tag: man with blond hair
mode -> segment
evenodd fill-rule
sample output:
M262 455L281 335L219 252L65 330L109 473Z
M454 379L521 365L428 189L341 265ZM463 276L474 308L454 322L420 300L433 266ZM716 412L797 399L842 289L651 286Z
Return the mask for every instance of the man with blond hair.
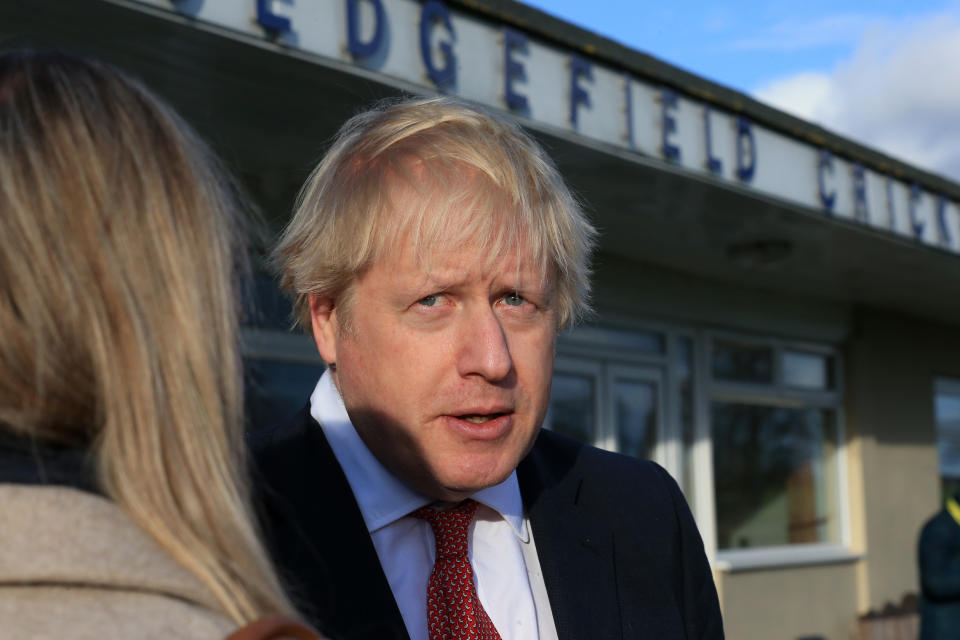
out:
M548 407L556 334L586 311L593 229L543 150L513 123L445 97L388 102L350 120L302 190L294 216L274 252L284 287L294 298L299 323L310 330L327 367L302 414L291 424L261 433L254 444L268 530L278 563L316 624L330 638L488 639L649 638L658 640L723 638L716 592L697 529L676 483L656 464L594 449L540 429Z

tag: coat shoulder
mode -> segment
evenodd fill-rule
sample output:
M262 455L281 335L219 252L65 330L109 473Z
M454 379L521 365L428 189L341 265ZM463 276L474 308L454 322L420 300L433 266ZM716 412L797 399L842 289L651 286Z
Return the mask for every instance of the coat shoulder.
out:
M594 532L606 535L611 544L612 574L616 589L624 637L650 637L670 638L679 637L719 640L723 638L722 619L711 570L707 561L699 532L679 486L665 469L653 462L601 450L545 430L518 470L524 502L538 514L556 509L589 525ZM549 550L558 558L567 553L554 544ZM566 527L568 523L554 521L556 527ZM542 536L538 535L538 551Z
M945 509L941 509L924 523L920 536L921 542L928 539L947 537L960 539L960 526Z
M534 448L523 465L534 468L544 484L554 489L565 489L576 492L578 501L589 499L598 507L620 512L626 504L635 512L641 509L648 516L652 513L672 513L679 507L686 510L686 503L677 483L664 468L654 462L607 451L581 443L559 434L545 430L539 436Z
M223 638L234 626L208 588L143 532L121 508L105 498L69 487L0 484L0 502L4 507L0 522L0 618L9 637L64 637Z
M250 471L256 493L275 491L281 493L300 492L305 473L319 474L330 472L327 468L333 456L322 430L311 415L309 403L294 417L286 422L249 433L246 439L250 457Z
M211 640L223 638L237 627L224 615L199 605L157 592L152 593L77 585L20 585L15 587L0 587L0 619L4 620L4 633L11 637L34 638L74 637L93 638L142 638L148 640Z
M308 403L290 420L254 430L247 434L246 441L252 456L256 459L287 455L298 450L304 440L310 437L312 431L311 426L317 426L310 413L310 407Z

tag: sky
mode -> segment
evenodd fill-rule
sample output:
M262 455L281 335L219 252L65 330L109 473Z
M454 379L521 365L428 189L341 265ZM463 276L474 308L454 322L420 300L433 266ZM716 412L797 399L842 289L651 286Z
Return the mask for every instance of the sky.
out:
M539 9L713 81L748 94L764 102L925 169L960 182L960 0L799 0L774 2L678 0L651 3L634 0L522 0Z

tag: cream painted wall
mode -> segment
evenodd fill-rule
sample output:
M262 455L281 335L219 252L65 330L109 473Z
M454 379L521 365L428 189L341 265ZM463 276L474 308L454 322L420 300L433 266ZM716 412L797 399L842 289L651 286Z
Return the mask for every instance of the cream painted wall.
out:
M595 259L594 288L594 304L599 316L608 319L640 318L646 321L661 321L669 325L687 323L697 327L730 329L747 333L754 332L764 337L779 336L837 344L845 340L850 326L849 305L737 285L728 282L712 281L648 264L633 262L602 253Z
M921 526L939 507L939 475L933 412L933 381L936 376L960 376L960 328L941 326L879 311L861 310L856 312L847 351L847 423L851 434L859 440L863 503L866 562L860 576L860 608L881 608L888 603L899 603L905 594L918 592L916 542Z
M843 350L847 479L852 552L863 554L863 559L853 563L716 574L730 639L787 640L819 634L830 640L848 640L859 614L901 602L905 595L917 593L916 541L921 526L939 507L939 473L933 419L933 379L938 376L960 377L960 329L875 309L852 309L847 305L710 282L670 271L602 256L597 269L596 305L602 317L659 320L667 326L688 323L693 326L727 328L769 336L785 336L836 344Z
M856 573L853 563L739 572L718 574L723 597L725 636L732 640L794 640L809 636L821 636L826 640L848 640L856 624Z

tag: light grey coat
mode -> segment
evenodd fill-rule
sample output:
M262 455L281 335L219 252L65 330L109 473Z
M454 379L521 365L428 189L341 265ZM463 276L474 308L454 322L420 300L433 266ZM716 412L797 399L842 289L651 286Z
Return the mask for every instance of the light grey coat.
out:
M97 495L66 487L0 484L0 639L87 638L204 639L223 638L235 628L207 588L168 555L117 506Z

